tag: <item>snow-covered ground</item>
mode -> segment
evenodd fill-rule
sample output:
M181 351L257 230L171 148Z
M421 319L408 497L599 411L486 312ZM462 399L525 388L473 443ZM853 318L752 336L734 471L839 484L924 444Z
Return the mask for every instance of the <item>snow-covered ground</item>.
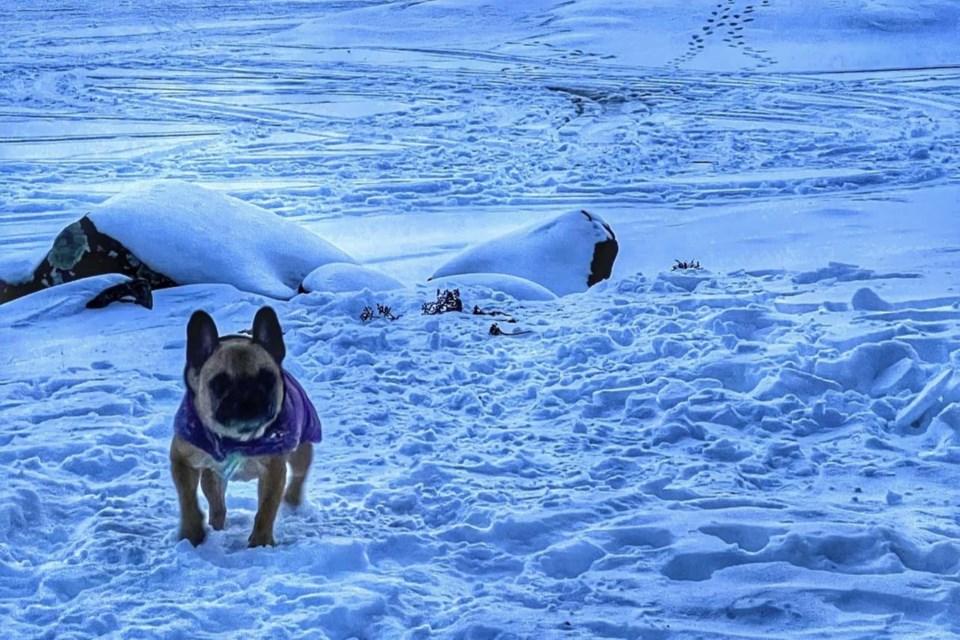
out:
M0 307L0 629L15 638L393 638L946 638L960 633L960 385L953 375L960 358L960 6L948 0L642 2L477 0L298 2L13 2L0 15L0 279L42 254L58 231L122 189L169 177L213 189L286 217L406 287L382 292L316 292L279 302L226 285L197 284L156 292L153 311L126 304L86 311L84 301L117 278L67 284ZM177 507L167 462L172 416L181 397L185 321L197 307L211 311L224 332L243 329L264 302L275 306L286 331L289 364L321 409L324 431L304 509L279 515L277 549L245 549L257 497L252 484L231 485L227 528L197 548L175 541ZM475 283L460 287L465 306L507 312L519 322L467 314L419 315L436 291L425 279L467 246L582 207L604 217L621 246L612 280L558 300L520 301ZM348 290L366 272L338 267L311 280ZM363 307L389 305L399 320L359 321ZM673 259L698 259L707 271L669 272ZM518 337L488 335L495 319L506 332L530 331Z

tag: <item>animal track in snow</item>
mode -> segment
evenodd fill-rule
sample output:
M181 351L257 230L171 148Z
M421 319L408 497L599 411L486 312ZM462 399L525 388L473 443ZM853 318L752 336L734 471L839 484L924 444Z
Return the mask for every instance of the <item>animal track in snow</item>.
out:
M710 42L718 40L754 60L754 68L759 69L773 64L775 60L764 52L749 45L745 27L754 21L755 4L742 4L741 0L726 0L716 4L700 30L691 35L686 52L670 61L668 65L675 68L692 61L702 53ZM766 7L770 6L769 1L765 0L760 6Z

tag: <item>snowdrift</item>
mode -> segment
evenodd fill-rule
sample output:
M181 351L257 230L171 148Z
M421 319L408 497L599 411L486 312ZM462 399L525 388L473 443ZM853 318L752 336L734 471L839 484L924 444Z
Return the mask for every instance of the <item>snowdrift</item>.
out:
M365 289L374 292L387 291L404 288L404 284L387 275L372 269L354 264L346 263L331 263L317 268L307 275L300 287L300 292L325 292L336 293L361 291Z
M538 284L560 296L583 291L600 281L609 278L619 249L615 234L602 218L585 211L571 211L547 222L522 229L493 239L468 249L442 266L434 272L432 279L462 274L487 273L512 275Z
M355 261L340 249L293 222L235 198L180 181L158 181L139 184L107 200L84 217L61 230L50 249L29 274L16 263L15 280L7 273L0 282L0 303L56 285L113 272L144 279L155 289L191 284L229 284L241 290L277 298L288 298L296 294L305 276L318 267L331 263L351 264Z
M77 280L55 287L40 290L29 296L19 298L0 306L0 322L5 323L14 328L28 328L31 323L42 319L46 321L69 318L84 311L87 304L105 289L129 281L128 276L112 273Z
M302 280L317 267L333 262L354 263L353 259L338 248L295 223L248 203L198 186L179 181L160 181L137 186L110 199L87 214L98 230L116 239L152 268L180 284L217 283L230 284L242 290L277 298L288 298L295 295Z

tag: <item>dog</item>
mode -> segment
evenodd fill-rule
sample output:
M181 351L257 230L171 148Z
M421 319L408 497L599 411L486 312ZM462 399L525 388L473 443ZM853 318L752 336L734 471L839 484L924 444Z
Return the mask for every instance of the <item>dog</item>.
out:
M250 547L274 546L273 525L282 499L294 507L302 503L304 486L313 457L313 444L322 440L321 425L315 409L301 385L281 367L286 353L281 326L273 308L263 306L255 316L251 336L232 335L220 337L214 320L204 311L195 311L188 322L184 375L186 393L174 419L174 434L170 450L171 471L180 506L179 540L188 539L195 547L205 540L202 512L198 503L198 483L209 504L209 524L213 530L223 530L226 518L225 492L229 479L258 480L258 508L248 542ZM287 464L293 472L287 487Z

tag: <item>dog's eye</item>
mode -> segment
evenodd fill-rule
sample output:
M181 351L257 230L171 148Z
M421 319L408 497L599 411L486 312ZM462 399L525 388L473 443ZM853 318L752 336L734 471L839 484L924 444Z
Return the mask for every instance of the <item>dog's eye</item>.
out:
M224 395L230 386L230 377L225 373L220 373L212 378L209 384L209 389L214 396L220 397Z
M276 377L273 373L266 369L261 369L256 376L256 383L261 389L269 391L276 384Z

